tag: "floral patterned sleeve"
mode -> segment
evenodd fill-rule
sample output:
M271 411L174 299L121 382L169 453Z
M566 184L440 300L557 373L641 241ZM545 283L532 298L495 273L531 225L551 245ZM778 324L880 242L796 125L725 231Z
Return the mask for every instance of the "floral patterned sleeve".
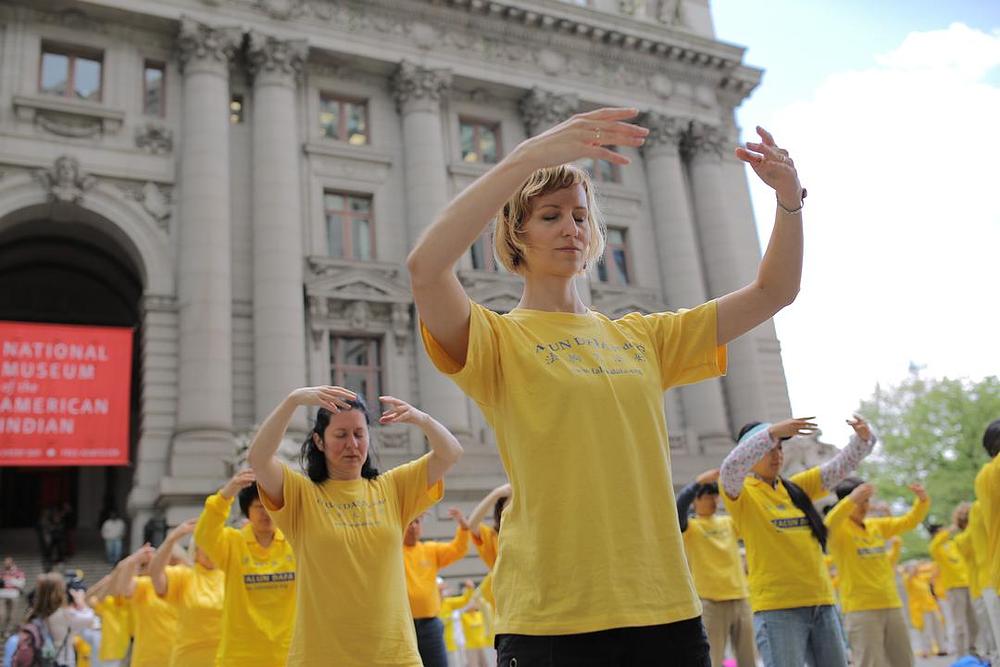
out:
M740 495L744 482L745 477L749 474L756 463L775 446L776 442L772 439L769 430L770 424L763 424L761 428L738 445L728 454L721 467L720 474L720 482L725 493L731 498L736 498Z
M821 475L823 487L828 490L832 490L837 484L853 472L864 458L870 454L877 441L877 436L873 429L870 441L863 440L855 434L852 435L847 446L841 450L835 457L820 466Z

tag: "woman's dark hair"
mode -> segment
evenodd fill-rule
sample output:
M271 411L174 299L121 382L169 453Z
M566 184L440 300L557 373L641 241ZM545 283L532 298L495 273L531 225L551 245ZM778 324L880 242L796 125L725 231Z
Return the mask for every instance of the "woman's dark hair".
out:
M501 525L502 512L507 502L507 497L499 497L495 503L493 510L493 514L495 529L499 533Z
M826 552L828 530L812 501L803 489L790 480L784 477L779 477L780 481L784 486L794 506L805 514L810 530L824 552ZM764 422L756 421L745 424L739 431L738 441L751 430ZM790 438L782 437L781 442Z
M695 497L699 498L705 495L719 495L719 489L718 484L714 482L712 482L705 484L700 484L697 488Z
M835 494L839 501L850 495L858 486L864 484L864 480L857 477L848 477L838 483L834 490Z
M301 447L300 456L300 463L310 479L316 483L320 483L330 478L324 454L316 445L313 438L314 433L322 440L333 414L325 408L320 408L316 416L312 431L308 434ZM370 480L378 476L379 472L372 462L372 447L370 442L367 456L362 466L361 474L362 478ZM367 426L371 427L371 417L368 407L361 394L357 394L356 400L344 400L354 410L362 411Z
M983 436L983 446L991 458L993 458L1000 454L1000 418L991 422L987 427Z
M256 482L245 487L239 491L237 496L240 509L244 517L249 518L249 509L253 501L259 499L259 492Z

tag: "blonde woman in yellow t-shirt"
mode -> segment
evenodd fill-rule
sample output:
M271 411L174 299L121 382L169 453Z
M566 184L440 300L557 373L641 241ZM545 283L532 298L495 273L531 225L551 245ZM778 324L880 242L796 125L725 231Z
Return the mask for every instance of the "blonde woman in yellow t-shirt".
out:
M757 648L766 667L800 667L807 662L814 667L847 667L845 643L834 601L834 595L824 556L828 532L813 503L826 495L872 451L876 438L865 420L856 415L848 422L855 431L849 444L830 461L787 478L782 477L783 457L782 442L796 435L814 433L818 427L809 419L792 419L772 424L754 422L744 426L738 437L739 443L722 463L720 478L724 501L746 546L751 601Z
M374 466L369 437L370 414L362 396L341 387L325 386L294 389L265 420L251 445L248 457L269 513L290 540L298 557L297 620L288 657L289 665L371 665L417 667L421 665L407 591L402 538L404 529L413 519L442 498L444 476L460 458L463 450L457 439L438 421L403 401L386 395L379 398L387 407L379 419L380 425L409 424L418 427L429 444L430 453L382 474ZM296 409L307 406L320 408L301 450L305 477L277 459L277 450Z
M606 108L576 115L521 143L442 210L415 246L407 261L425 347L434 364L478 404L496 434L498 449L512 487L494 576L499 662L531 663L532 656L549 655L554 642L567 663L581 660L612 666L630 661L657 662L669 655L680 665L709 665L709 650L700 619L701 607L686 564L674 503L663 393L668 388L716 377L726 372L726 344L761 324L795 299L801 282L803 190L792 161L765 130L757 128L761 140L736 148L734 157L745 162L778 197L772 236L758 270L746 264L712 284L720 298L708 301L700 288L675 299L694 309L610 318L587 307L578 290L579 279L604 258L606 234L591 179L578 160L626 165L651 135L658 150L683 133L715 160L725 141L714 126L674 126L671 119L654 118L656 132L632 123L638 109ZM501 265L524 280L518 307L503 315L470 301L454 269L494 220L493 250ZM688 196L681 171L670 168L652 188L668 198ZM598 270L612 272L614 281L630 281L620 248ZM698 192L711 200L726 196L722 190ZM674 227L661 219L653 226L658 230ZM722 182L714 175L695 183Z
M169 665L173 667L213 667L216 663L216 658L221 637L221 625L225 587L225 573L218 569L203 550L195 546L193 566L185 564L174 567L167 567L170 553L179 546L180 540L196 531L197 517L186 520L170 531L150 562L149 573L156 593L178 608L178 624Z
M853 662L856 667L911 667L915 661L896 583L890 540L917 527L930 510L930 499L921 484L910 485L918 500L906 515L899 517L868 517L868 510L875 487L857 478L848 478L836 486L838 502L824 519L829 531L828 547L838 568L841 604Z

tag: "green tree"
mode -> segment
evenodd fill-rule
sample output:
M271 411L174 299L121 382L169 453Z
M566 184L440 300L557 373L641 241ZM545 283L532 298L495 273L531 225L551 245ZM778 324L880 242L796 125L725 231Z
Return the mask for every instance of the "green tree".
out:
M879 496L894 505L911 504L914 495L905 486L920 481L926 488L933 502L928 521L950 525L952 511L959 502L974 500L974 477L988 458L982 446L982 435L987 424L1000 416L1000 379L992 375L980 380L923 378L917 368L912 367L910 375L899 384L887 389L877 386L871 399L862 402L859 411L877 427L881 442L875 453L862 466L862 475L877 485ZM926 555L927 536L921 529L904 537L904 559Z

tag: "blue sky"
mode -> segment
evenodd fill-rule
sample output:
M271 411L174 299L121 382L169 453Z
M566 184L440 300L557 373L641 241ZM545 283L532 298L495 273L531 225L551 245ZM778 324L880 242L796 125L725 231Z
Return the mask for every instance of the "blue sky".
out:
M804 211L806 247L802 290L796 303L775 317L794 412L799 416L817 415L827 440L840 445L849 433L842 420L879 384L893 384L904 377L911 361L925 368L926 375L975 378L1000 373L1000 309L995 306L1000 285L1000 204L997 200L1000 146L1000 2L989 0L864 2L860 0L711 0L717 38L747 47L745 63L765 69L763 82L737 112L745 140L757 123L767 127L791 153L810 194ZM769 237L774 214L773 193L749 174L758 232L764 241Z

